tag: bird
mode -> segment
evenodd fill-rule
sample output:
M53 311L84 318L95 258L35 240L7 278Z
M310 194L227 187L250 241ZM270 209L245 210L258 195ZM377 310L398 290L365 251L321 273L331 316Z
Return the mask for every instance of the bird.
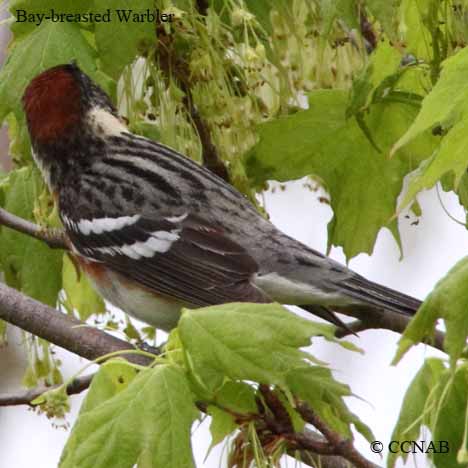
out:
M55 200L72 255L100 294L111 303L137 319L168 332L176 326L183 308L197 308L235 302L295 304L340 327L347 327L335 312L360 308L370 315L387 311L409 317L415 314L421 301L368 280L354 271L285 234L259 213L249 200L226 181L194 161L163 144L131 132L109 97L75 62L52 67L35 76L26 87L22 99L34 160Z

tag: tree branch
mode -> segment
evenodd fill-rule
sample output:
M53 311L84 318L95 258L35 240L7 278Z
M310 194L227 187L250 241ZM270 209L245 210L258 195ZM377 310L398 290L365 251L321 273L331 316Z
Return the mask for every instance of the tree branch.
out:
M27 296L4 284L0 283L0 319L17 326L24 330L42 338L75 354L90 360L94 360L108 353L136 349L133 345L96 328L91 327L76 319L60 312ZM132 354L126 355L122 355L131 362L146 365L151 361L147 358L141 355Z
M315 468L319 467L322 468L351 468L350 462L341 456L335 455L329 455L321 454L313 450L312 447L318 443L323 441L324 439L314 432L305 430L301 436L306 435L306 437L298 437L299 446L304 448L294 450L292 449L288 450L288 454L298 460L303 464Z
M249 436L245 433L249 431L250 423L254 423L257 435L265 454L270 457L276 450L279 442L285 444L283 452L308 466L326 468L351 468L350 462L357 468L379 468L378 466L367 460L353 447L352 442L344 439L330 429L321 420L321 427L329 435L334 437L333 444L320 433L306 429L301 432L295 432L291 417L275 390L264 384L260 384L259 393L256 398L258 413L239 413L216 402L209 402L197 401L196 405L200 411L209 414L208 408L213 405L230 415L238 425L239 431L232 446L234 450L229 454L230 466L244 466L253 454L246 452L246 446ZM339 440L340 446L335 446Z
M297 402L296 409L304 420L312 425L323 434L328 443L334 450L334 455L339 455L349 461L355 466L359 468L376 468L378 466L361 455L354 447L351 440L344 438L338 433L329 428L323 420L304 402Z
M0 225L6 226L17 231L28 235L44 242L51 248L55 248L68 249L68 246L64 232L57 229L46 229L22 218L16 216L1 208L0 209Z
M48 386L43 385L20 392L12 393L0 394L0 407L4 406L31 405L31 402L47 391L60 387L61 385ZM94 376L94 374L88 375L76 378L65 388L68 395L78 394L85 390L89 387Z

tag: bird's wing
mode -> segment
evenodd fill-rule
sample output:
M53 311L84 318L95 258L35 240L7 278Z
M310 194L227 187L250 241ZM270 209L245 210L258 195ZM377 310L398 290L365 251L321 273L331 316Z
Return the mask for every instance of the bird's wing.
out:
M76 221L69 218L63 220L71 242L79 254L92 260L100 262L129 279L137 282L155 293L165 295L189 304L200 306L238 301L247 302L272 302L263 292L251 283L251 279L258 269L256 262L245 249L227 237L222 229L188 214L176 217L161 217L157 219L137 215Z

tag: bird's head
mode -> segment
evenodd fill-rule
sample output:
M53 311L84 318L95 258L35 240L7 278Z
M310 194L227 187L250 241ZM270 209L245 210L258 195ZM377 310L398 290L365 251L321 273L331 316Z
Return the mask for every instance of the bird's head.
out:
M25 90L22 101L36 161L47 179L50 183L50 172L60 165L70 167L73 160L87 156L82 147L128 130L120 119L108 95L74 64L62 64L46 70L34 77Z

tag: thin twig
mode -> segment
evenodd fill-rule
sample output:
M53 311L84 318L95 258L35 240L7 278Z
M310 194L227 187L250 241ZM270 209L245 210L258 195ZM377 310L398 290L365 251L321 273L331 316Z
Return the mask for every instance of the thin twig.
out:
M203 165L212 172L225 180L229 183L229 174L225 165L219 154L217 149L212 140L211 134L208 123L202 118L194 101L192 91L192 84L190 80L191 73L187 62L177 54L173 42L173 36L161 26L156 29L158 37L158 45L156 49L156 61L163 72L168 83L171 76L175 77L184 93L183 104L199 136L202 150ZM197 6L201 14L205 16L207 9L207 3L203 0L199 0Z
M288 454L293 455L296 450L316 455L308 460L317 462L317 455L327 456L327 467L331 463L337 467L347 466L346 460L352 463L359 468L376 468L374 464L366 459L355 449L351 440L345 439L326 425L313 411L306 403L299 403L297 409L304 420L314 425L323 435L307 430L300 432L295 432L291 418L278 394L267 385L261 384L258 389L263 399L257 399L257 405L259 409L261 425L257 423L260 440L262 440L262 433L261 429L264 425L267 430L266 436L271 432L289 442ZM324 461L320 457L321 464Z
M336 447L321 434L306 428L301 432L295 432L290 415L276 392L271 389L268 385L260 384L256 400L258 413L238 413L215 402L208 403L200 401L196 402L197 409L208 414L209 405L214 405L234 418L241 430L238 437L242 437L242 425L254 422L259 440L264 447L271 445L272 440L281 440L286 443L285 451L290 456L311 467L332 468L350 468L350 462L354 462L349 457L353 454L354 458L360 462L366 458L358 459L355 454L356 450L352 445L351 440L346 443L351 446L352 450L348 447L345 455L341 454L342 449ZM379 468L375 464L365 465L361 464L354 465L358 468ZM321 426L326 427L324 422Z
M203 165L208 169L229 183L229 174L225 165L220 157L216 148L212 140L210 131L208 125L201 116L194 102L190 88L185 83L182 86L185 96L183 102L190 116L199 136L202 148Z
M342 457L334 454L334 450L324 438L317 433L307 430L302 433L288 435L288 440L293 444L292 448L288 449L288 454L297 460L308 466L315 467L320 466L323 468L349 468L349 462ZM41 386L31 389L15 393L4 394L0 394L0 407L7 406L27 405L32 406L31 402L44 393L60 386L56 385L54 386ZM75 379L67 386L66 391L68 395L78 394L88 389L95 374L90 374ZM273 408L278 408L278 400L272 397L273 393L268 389L268 395L265 395L265 387L262 392ZM206 413L208 405L202 402L198 402L197 406L201 411ZM277 421L281 424L285 421Z
M334 455L338 455L350 461L356 468L375 468L378 466L361 455L355 448L351 440L343 438L340 434L332 430L305 402L297 402L296 409L304 420L314 426L324 436L332 450Z
M213 143L210 130L208 124L200 115L194 102L193 97L187 78L188 75L179 78L183 85L185 94L184 105L189 112L193 123L195 126L199 136L203 152L203 164L214 173L229 182L229 174L225 165L220 157L216 147ZM202 16L206 16L208 14L209 2L206 0L196 0L196 7L198 11Z
M69 249L66 241L66 237L63 231L56 229L45 229L33 223L10 213L4 209L0 207L0 225L8 227L17 231L28 235L44 242L50 247L52 248Z
M61 385L47 386L43 385L30 389L14 393L0 394L0 407L3 406L31 405L31 402L44 393L60 386ZM68 395L79 394L89 387L95 374L91 374L76 378L65 388Z

